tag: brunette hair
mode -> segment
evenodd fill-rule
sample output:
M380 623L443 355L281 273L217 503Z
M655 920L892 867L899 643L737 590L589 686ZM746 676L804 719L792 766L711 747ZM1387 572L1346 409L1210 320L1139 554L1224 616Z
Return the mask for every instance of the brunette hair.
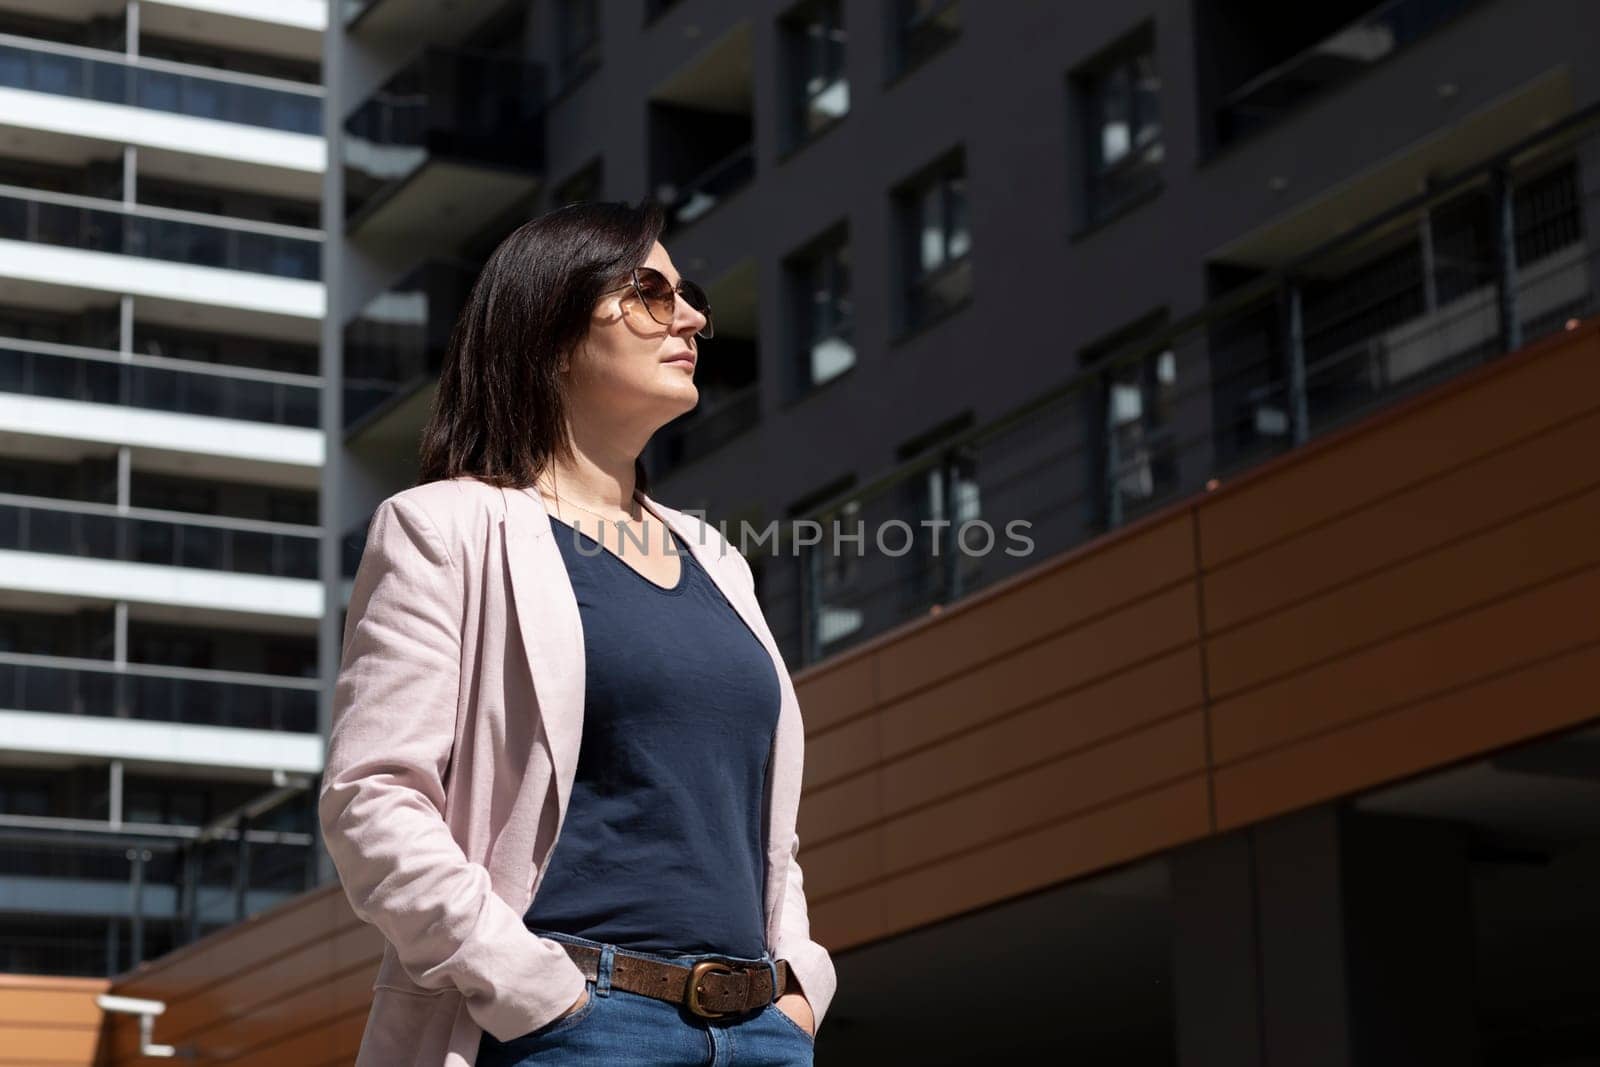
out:
M626 282L629 270L645 263L664 225L664 208L653 197L646 197L637 204L587 201L570 203L521 224L494 249L474 283L452 331L430 416L421 433L418 484L468 475L505 488L529 488L554 456L571 456L565 380L558 366L586 335L594 305L603 291ZM647 478L642 460L635 459L636 488L646 492Z

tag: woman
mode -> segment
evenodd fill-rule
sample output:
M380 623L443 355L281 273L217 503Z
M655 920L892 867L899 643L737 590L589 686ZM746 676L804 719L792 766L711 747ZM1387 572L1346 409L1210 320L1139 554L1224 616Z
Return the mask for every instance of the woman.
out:
M352 588L318 813L326 844L354 912L386 938L357 1064L365 1065L677 1064L804 1064L837 984L830 954L811 938L795 831L804 735L790 677L757 603L749 563L710 525L649 498L639 455L655 429L695 406L698 339L712 336L711 310L702 289L681 277L658 239L663 212L650 200L635 208L619 203L573 203L520 226L491 254L455 326L422 442L419 482L378 505Z

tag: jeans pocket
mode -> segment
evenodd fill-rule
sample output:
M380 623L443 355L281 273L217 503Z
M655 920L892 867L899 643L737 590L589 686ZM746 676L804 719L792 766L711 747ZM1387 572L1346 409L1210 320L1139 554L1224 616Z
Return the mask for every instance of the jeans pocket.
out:
M789 1016L777 1007L775 1000L765 1006L764 1011L775 1017L780 1023L790 1029L808 1043L814 1043L814 1037Z

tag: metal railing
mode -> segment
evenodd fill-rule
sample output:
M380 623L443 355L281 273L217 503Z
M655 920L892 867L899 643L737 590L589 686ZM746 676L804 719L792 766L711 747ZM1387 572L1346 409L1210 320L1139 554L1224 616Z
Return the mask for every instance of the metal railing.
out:
M148 206L130 206L114 201L0 184L0 238L299 279L319 280L321 271L321 231Z
M753 142L746 142L697 175L685 180L682 184L666 181L659 184L658 195L667 205L667 229L671 231L685 226L708 213L729 196L748 185L755 176L755 160Z
M318 679L240 672L127 663L120 666L109 661L0 651L0 707L18 710L160 722L185 723L286 732L317 733Z
M4 549L314 580L318 575L318 527L134 508L123 511L112 505L0 492L0 549Z
M316 779L278 773L273 786L247 804L223 814L202 827L165 824L110 823L104 820L0 814L0 873L24 916L10 915L0 922L0 971L37 974L114 976L317 886L319 875L314 812ZM95 937L81 932L97 927Z
M312 376L190 361L15 338L0 338L0 391L30 395L314 429L319 425L320 378Z
M1600 207L1594 168L1600 160L1600 108L1590 108L1234 290L1183 320L1148 329L1086 364L1066 382L999 419L950 437L938 449L807 511L823 532L818 544L793 520L777 525L775 540L739 543L761 573L762 598L787 658L811 664L1183 498L1199 493L1274 456L1594 313L1599 265L1591 223ZM843 534L865 531L864 544L833 539L834 520ZM1027 521L1020 537L1009 523Z
M322 87L268 77L201 68L165 60L133 56L8 34L0 34L0 86L317 136L322 134Z

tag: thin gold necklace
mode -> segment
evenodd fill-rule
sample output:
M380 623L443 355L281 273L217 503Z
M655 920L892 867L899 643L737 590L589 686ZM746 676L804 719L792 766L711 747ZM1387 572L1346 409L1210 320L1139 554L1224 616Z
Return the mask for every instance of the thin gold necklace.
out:
M626 520L608 517L589 509L574 501L566 500L551 492L550 497L554 498L558 508L562 503L568 503L582 510L599 519L604 523L624 525L631 529L631 522L639 521L647 533L649 524L646 511L641 507L641 517L635 521L631 516ZM536 486L543 495L544 492L543 486Z

